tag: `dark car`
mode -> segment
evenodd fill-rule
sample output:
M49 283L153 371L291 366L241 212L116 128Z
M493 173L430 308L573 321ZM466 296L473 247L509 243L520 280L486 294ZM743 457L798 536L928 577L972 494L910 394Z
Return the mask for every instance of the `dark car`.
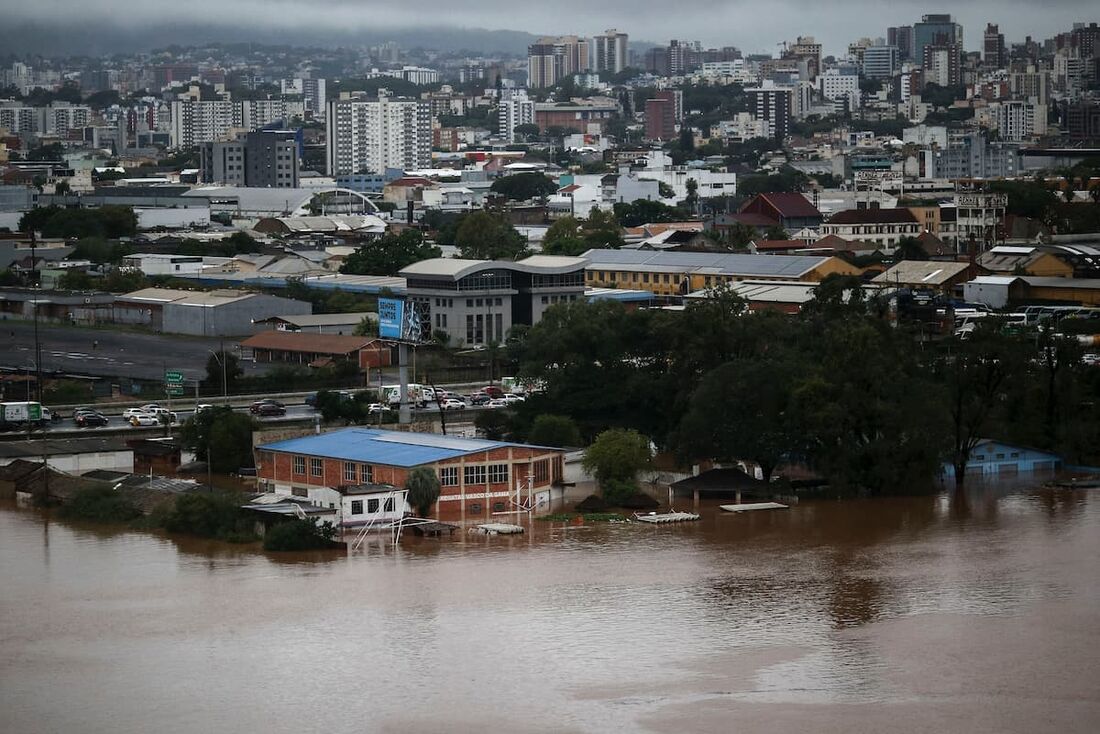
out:
M282 416L286 414L286 409L283 404L275 401L260 403L253 412L260 416Z
M315 392L308 395L304 398L304 404L312 408L316 408L317 398L318 394Z
M483 406L488 404L492 398L487 393L476 393L469 396L467 402L469 405L476 406Z
M96 427L108 425L109 419L104 415L100 413L89 411L84 411L76 414L73 419L76 426L81 427Z

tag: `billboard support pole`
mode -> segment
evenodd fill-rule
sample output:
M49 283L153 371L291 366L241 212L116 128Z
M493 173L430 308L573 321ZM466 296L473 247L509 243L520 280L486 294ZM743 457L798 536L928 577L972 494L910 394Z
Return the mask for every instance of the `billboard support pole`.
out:
M411 421L411 413L409 401L408 390L409 379L408 376L408 345L404 342L398 343L398 358L399 396L399 423L403 425L408 425Z

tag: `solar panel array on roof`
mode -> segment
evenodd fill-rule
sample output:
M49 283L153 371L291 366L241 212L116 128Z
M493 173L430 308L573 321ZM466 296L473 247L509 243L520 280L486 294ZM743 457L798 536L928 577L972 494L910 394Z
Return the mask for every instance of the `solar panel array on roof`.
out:
M660 252L637 250L596 249L587 251L584 256L589 262L589 268L646 267L656 270L665 269L685 269L691 271L709 270L716 273L759 276L798 277L824 264L830 258L819 256L785 256L717 253Z

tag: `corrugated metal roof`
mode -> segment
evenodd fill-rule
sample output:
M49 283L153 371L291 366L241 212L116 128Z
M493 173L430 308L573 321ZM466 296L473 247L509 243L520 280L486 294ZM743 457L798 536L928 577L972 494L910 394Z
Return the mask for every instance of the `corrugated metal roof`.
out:
M260 450L402 467L414 467L494 449L522 445L493 441L423 433L405 432L360 428L350 428L342 430L272 443L259 446Z
M819 256L783 256L747 254L673 252L659 252L644 250L593 249L586 252L583 256L589 260L589 269L626 270L641 270L645 268L662 271L701 272L708 269L714 273L770 277L798 277L824 264L830 258Z

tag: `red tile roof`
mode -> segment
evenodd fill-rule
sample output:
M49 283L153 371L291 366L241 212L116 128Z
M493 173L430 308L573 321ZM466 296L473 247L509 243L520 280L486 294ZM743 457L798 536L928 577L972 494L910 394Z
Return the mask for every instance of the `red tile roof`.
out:
M828 224L880 224L903 223L908 224L917 223L917 220L908 208L879 208L877 209L851 209L838 212L828 220Z
M772 205L785 218L797 218L822 217L821 212L803 195L799 193L778 193L763 193L758 195Z
M346 355L371 347L377 340L366 337L285 332L280 331L265 331L243 340L240 345L247 348L315 354Z

